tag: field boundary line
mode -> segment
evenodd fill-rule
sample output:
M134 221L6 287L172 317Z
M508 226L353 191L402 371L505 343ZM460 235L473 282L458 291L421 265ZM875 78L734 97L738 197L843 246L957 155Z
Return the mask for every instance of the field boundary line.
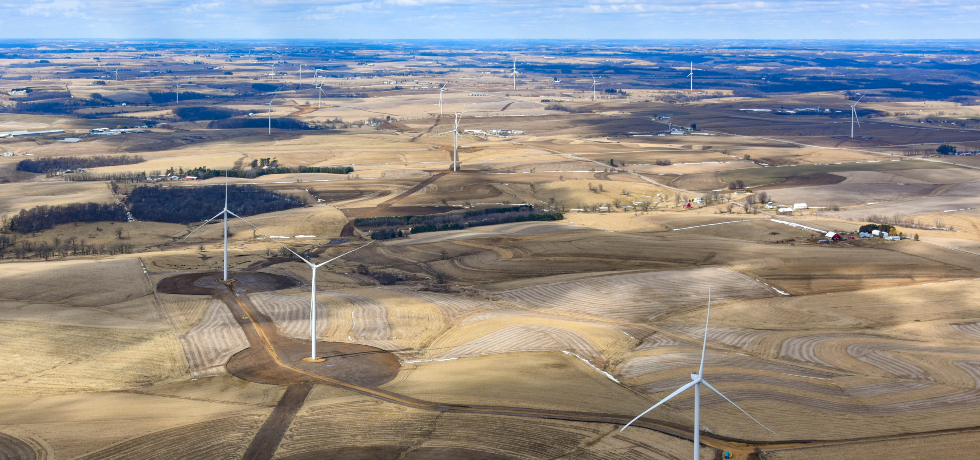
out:
M158 309L163 313L164 317L170 325L174 332L178 337L181 336L179 327L169 313L167 308L159 298L156 288L152 281L149 277L148 272L141 257L137 257L137 259L140 264L149 285Z

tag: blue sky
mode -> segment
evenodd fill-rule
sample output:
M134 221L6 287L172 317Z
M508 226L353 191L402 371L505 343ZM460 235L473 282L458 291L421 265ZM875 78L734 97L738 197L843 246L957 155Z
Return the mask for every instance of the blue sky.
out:
M110 0L0 0L4 13L0 18L0 38L55 38L312 39L814 39L980 39L980 1L894 0L881 2L800 0L776 1L688 0L634 1L572 0L557 2L505 0L376 0L372 1L298 0L213 0L191 1L153 0L118 1Z

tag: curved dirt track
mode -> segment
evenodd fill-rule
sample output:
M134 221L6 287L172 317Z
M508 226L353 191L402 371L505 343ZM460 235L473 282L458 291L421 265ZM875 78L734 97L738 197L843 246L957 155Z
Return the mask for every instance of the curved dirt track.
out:
M0 432L0 459L7 460L33 460L38 459L37 452L27 443L14 437Z

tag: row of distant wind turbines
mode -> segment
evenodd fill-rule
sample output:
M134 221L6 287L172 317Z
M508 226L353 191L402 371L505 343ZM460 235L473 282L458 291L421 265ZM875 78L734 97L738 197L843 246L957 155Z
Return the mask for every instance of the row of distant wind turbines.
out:
M458 171L458 132L460 117L464 112L457 112L453 110L456 117L454 131L448 131L437 135L447 134L451 132L455 133L454 138L453 161L453 171ZM317 89L318 101L317 108L322 108L323 84L324 77L319 75L320 69L314 69L313 86ZM856 108L857 104L864 98L863 94L854 104L850 104L851 110L851 130L850 137L854 139L854 127L855 123L860 126ZM441 117L444 113L443 94L446 90L448 83L439 86L439 100L438 104ZM589 73L592 79L592 101L597 100L597 90L598 80L602 76L596 77L593 73ZM272 104L278 96L278 90L268 104L268 132L271 136L271 124ZM516 91L516 77L519 73L516 68L516 58L514 58L511 73L513 81L513 87ZM178 77L173 79L176 86L175 95L176 104L179 104L179 94L180 82ZM690 81L690 91L693 91L693 79L694 73L693 62L691 62L688 77ZM302 86L302 68L305 64L299 64L299 85ZM114 70L118 86L118 67ZM274 76L275 62L272 66Z
M228 209L228 175L226 170L226 178L224 208L217 214L200 225L182 239L185 240L200 229L218 217L223 216L224 234L224 251L222 283L229 284L234 281L228 278L228 215L238 218L287 250L311 268L310 332L311 342L311 352L307 362L322 362L323 358L317 356L317 303L316 299L317 269L372 244L373 241L318 264L310 261L276 239L257 226ZM711 288L709 283L706 320L700 362L697 372L691 374L691 382L682 386L669 395L638 415L620 429L622 431L639 420L643 416L680 394L693 387L695 392L694 405L693 455L694 460L700 460L700 432L701 386L706 387L720 396L762 427L774 434L775 432L768 428L723 394L704 379L704 370L711 301Z

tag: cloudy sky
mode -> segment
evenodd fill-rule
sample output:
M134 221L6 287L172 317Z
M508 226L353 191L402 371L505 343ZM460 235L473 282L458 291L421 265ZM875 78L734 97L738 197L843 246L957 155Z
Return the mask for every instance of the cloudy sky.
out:
M194 1L168 0L0 0L4 12L0 19L0 38L103 38L354 39L746 39L980 39L980 1L948 0L833 1L815 0L742 1L732 0L569 0L549 2L534 0L379 0L370 1L304 0L212 0Z

